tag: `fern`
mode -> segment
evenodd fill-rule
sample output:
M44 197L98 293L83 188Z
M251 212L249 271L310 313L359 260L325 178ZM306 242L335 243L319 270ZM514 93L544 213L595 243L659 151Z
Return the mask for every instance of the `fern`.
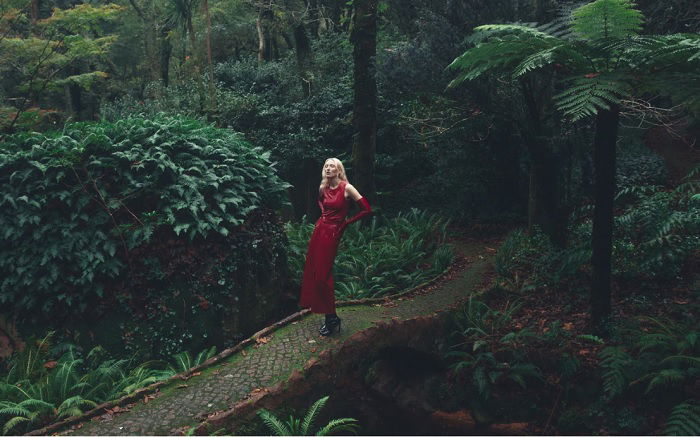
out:
M625 83L613 77L605 76L598 76L590 78L583 78L575 79L572 86L554 97L555 102L559 110L560 110L573 121L577 121L586 117L595 115L600 110L609 110L611 106L619 104L621 98L629 95L629 88Z
M260 409L257 413L273 434L279 436L284 436L293 435L286 425L273 414L265 409Z
M264 409L259 410L257 413L263 422L274 435L282 436L295 435L312 435L311 430L314 422L320 411L325 405L330 397L326 396L316 401L309 409L302 420L293 416L291 414L285 423L269 411ZM332 420L318 431L315 435L328 435L335 432L351 432L355 433L357 429L357 420L353 418L341 418Z
M700 435L700 407L693 403L685 402L675 406L672 410L665 427L664 434L669 436L680 435Z
M642 13L634 8L632 0L597 0L580 7L573 12L573 28L582 38L590 40L623 38L637 34L642 29L643 17Z
M328 424L321 428L315 435L320 436L326 436L334 433L338 433L342 432L347 433L357 434L359 426L357 420L353 418L339 418L330 420Z
M301 435L307 435L312 426L314 421L316 417L320 411L325 405L329 397L327 396L321 398L314 403L309 409L307 413L304 417L303 422L301 428Z
M603 369L603 378L604 392L608 398L612 398L622 393L627 388L628 380L625 370L628 368L631 358L623 348L619 347L605 347L599 354L601 361L601 365Z

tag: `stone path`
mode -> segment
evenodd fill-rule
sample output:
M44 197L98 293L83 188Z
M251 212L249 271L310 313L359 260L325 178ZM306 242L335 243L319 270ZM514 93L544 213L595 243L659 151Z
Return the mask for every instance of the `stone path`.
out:
M469 296L483 280L484 275L490 267L493 250L487 249L488 244L483 241L455 241L455 248L458 255L467 265L454 271L444 279L411 296L384 303L342 307L338 308L338 314L342 319L342 333L327 338L321 337L317 333L323 317L319 315L308 315L299 320L277 330L267 337L261 338L257 344L249 347L218 364L185 381L170 384L162 388L155 398L142 399L125 412L99 416L88 422L73 427L61 434L84 435L170 435L187 426L195 425L200 422L210 413L230 408L237 402L244 399L253 391L287 379L293 370L300 369L309 358L316 356L323 350L336 347L347 337L378 322L393 318L402 320L443 310Z

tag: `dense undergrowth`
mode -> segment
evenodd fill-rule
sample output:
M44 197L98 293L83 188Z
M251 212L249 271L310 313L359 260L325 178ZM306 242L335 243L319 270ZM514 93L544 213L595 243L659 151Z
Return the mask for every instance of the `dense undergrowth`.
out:
M116 357L100 345L88 350L66 343L52 344L55 337L51 334L42 339L31 342L22 350L15 353L6 363L6 372L0 372L0 424L5 434L30 430L59 419L75 415L106 401L120 398L150 384L167 378L200 364L215 353L215 347L207 348L195 356L187 352L176 353L168 360L150 360L142 363L135 354L127 358ZM375 219L367 226L353 225L345 232L336 265L338 299L350 299L385 295L415 286L445 270L452 263L452 250L445 242L446 222L436 216L415 210L381 223ZM288 223L287 230L290 246L289 262L296 278L301 276L306 248L313 225L306 223L296 224Z
M647 434L690 435L700 433L700 400L697 386L700 375L700 329L697 322L700 277L696 268L700 259L700 198L698 194L698 171L697 167L675 188L630 185L620 190L616 199L615 236L613 254L614 296L610 336L604 339L591 335L587 325L587 286L590 276L590 228L589 208L583 208L572 221L569 244L566 249L555 248L541 232L529 235L520 229L510 233L498 251L495 263L497 277L492 287L482 296L471 300L454 316L452 346L446 358L451 361L457 404L467 407L484 420L529 421L533 433Z
M53 332L43 338L30 342L24 350L16 352L9 364L7 371L0 380L0 424L3 434L16 434L34 429L49 422L81 414L103 402L120 398L152 383L163 380L201 364L216 353L216 347L205 349L194 357L188 352L181 352L171 357L170 362L158 360L139 363L133 358L113 358L102 346L96 346L85 354L73 345L64 343L53 344Z
M382 224L374 217L368 226L361 227L354 225L347 228L341 241L334 267L334 277L337 300L344 300L375 297L382 297L417 285L443 271L451 264L453 256L451 247L445 244L447 222L436 215L413 209L406 213L401 213ZM289 265L293 278L301 278L303 272L307 247L314 225L303 221L298 224L290 223L286 226L290 246Z

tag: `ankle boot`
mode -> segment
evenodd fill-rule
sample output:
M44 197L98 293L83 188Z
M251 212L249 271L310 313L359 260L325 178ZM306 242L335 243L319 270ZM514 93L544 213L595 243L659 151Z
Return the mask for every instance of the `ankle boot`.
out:
M340 333L341 323L341 319L337 315L333 314L334 315L326 315L325 323L319 330L319 334L323 336L327 336L331 335L336 327Z

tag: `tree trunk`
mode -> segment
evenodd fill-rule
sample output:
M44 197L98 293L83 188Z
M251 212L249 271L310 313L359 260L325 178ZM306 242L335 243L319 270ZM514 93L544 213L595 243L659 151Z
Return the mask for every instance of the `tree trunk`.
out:
M528 232L532 233L535 225L539 226L543 232L547 235L555 246L562 248L566 246L566 237L567 213L562 204L558 176L559 168L556 158L551 150L541 143L547 140L542 137L527 140L530 159L530 175L528 213Z
M41 0L31 0L30 19L31 24L33 29L34 29L37 21L39 17L39 13L41 5Z
M309 13L309 19L308 24L310 37L314 39L318 38L320 24L319 19L318 0L308 0L307 6Z
M591 326L596 332L603 333L611 311L611 269L613 218L613 201L616 188L615 175L616 148L619 114L619 106L611 105L611 110L600 110L597 116L594 144L594 158L595 174L594 197L595 203L592 236L592 261L591 308Z
M543 111L541 95L548 94L549 89L538 90L531 81L522 78L520 83L530 119L529 128L522 130L521 134L524 138L528 152L530 163L530 173L528 197L528 233L533 234L535 224L544 232L557 247L565 247L566 241L567 211L563 208L558 178L559 166L553 151L547 145L547 136L544 132L542 116Z
M256 24L259 42L258 51L258 58L259 62L269 61L273 59L272 52L273 50L271 25L274 18L272 11L268 9L261 9L258 19L256 20Z
M313 79L312 64L313 62L311 48L309 39L306 34L306 30L303 23L301 22L294 27L294 35L296 50L297 65L298 67L302 90L304 97L308 97L311 95L313 86Z
M172 45L168 34L173 29L166 25L161 25L160 30L160 77L163 83L163 86L167 88L169 85L169 68L172 51Z
M354 72L354 94L353 117L354 130L353 147L354 184L358 190L372 202L376 201L376 191L374 177L374 164L376 145L377 117L376 111L377 105L377 90L375 74L377 18L377 8L378 0L354 0L354 21L350 39L353 44Z
M211 20L209 11L208 0L203 0L203 6L207 23L207 53L209 73L209 93L210 103L212 111L216 111L217 106L215 89L214 82L214 75L212 58L211 39Z

